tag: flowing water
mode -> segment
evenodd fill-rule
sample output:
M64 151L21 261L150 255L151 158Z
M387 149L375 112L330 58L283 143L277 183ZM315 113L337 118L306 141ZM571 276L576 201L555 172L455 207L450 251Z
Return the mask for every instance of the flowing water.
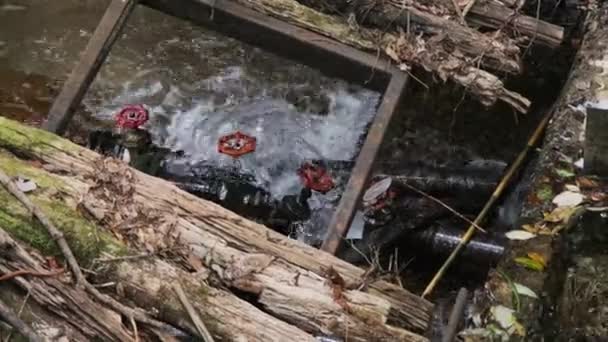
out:
M356 157L360 144L375 113L380 94L334 79L323 76L319 72L142 6L138 5L78 110L78 127L72 129L75 140L82 142L86 129L111 127L113 116L126 104L144 104L150 111L151 120L144 127L152 133L154 144L184 152L185 157L177 162L189 164L204 162L220 168L238 167L242 173L254 175L257 184L270 192L277 199L299 192L301 184L296 172L303 161L329 159L350 161ZM31 0L15 2L0 8L0 19L7 19L0 26L2 49L0 56L5 74L38 75L52 85L54 80L66 77L105 7L92 1L55 3ZM30 95L24 97L19 77L16 82L0 87L13 99L2 104L4 114L37 125L42 119L51 101L37 107L31 106ZM236 160L217 151L218 137L237 131L256 137L257 150ZM325 196L315 194L311 200L312 209L332 206L338 195L338 189ZM33 23L38 21L38 25L27 26L20 32L13 32L17 22ZM338 183L344 183L348 174L342 173ZM50 94L43 94L50 100L57 90ZM313 220L315 226L325 222L317 222Z

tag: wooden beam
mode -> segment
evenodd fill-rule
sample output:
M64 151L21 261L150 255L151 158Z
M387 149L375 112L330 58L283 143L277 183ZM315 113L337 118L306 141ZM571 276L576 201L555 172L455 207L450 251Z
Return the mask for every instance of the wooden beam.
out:
M584 166L585 172L596 174L600 176L608 176L608 108L587 107L587 115L585 133L584 160Z
M406 74L402 73L395 73L392 77L367 136L340 202L337 209L332 218L327 236L324 241L321 249L332 254L336 253L344 236L346 235L351 224L356 210L373 165L387 129L395 112L397 111L406 87L408 78Z
M384 91L390 79L390 75L397 70L388 60L362 51L338 42L333 39L311 31L282 21L228 0L217 1L209 0L142 0L142 4L179 18L191 21L197 24L252 45L260 47L268 51L312 67L321 71L327 75L341 78L367 87L377 91Z
M82 55L80 60L64 84L61 92L54 102L50 110L47 121L43 125L44 129L60 134L64 132L72 117L75 109L80 103L85 94L107 56L112 46L124 25L129 15L137 3L137 0L113 0L107 9Z

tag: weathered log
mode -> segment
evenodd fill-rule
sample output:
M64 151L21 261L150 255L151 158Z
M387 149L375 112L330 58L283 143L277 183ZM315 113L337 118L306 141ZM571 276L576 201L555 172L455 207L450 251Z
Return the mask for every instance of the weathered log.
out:
M497 67L499 64L513 71L519 61L514 59L512 44L507 47L498 42L467 31L460 35L454 35L452 39L465 39L470 33L472 38L489 43L484 53L473 56L464 54L464 50L477 51L483 46L469 41L463 51L457 46L447 38L449 34L434 34L429 38L415 37L399 34L368 28L350 26L345 18L337 16L325 14L292 0L235 0L239 3L258 11L327 36L348 45L364 50L376 52L380 49L407 71L414 65L422 66L425 70L438 74L443 81L450 80L463 86L486 106L492 105L498 100L504 101L520 112L527 112L531 102L519 94L506 89L502 81L496 76L475 66L486 62ZM504 56L505 60L500 60L491 57Z
M397 286L380 281L372 282L368 291L352 290L363 281L364 271L332 256L285 237L262 226L244 219L214 204L185 193L166 181L140 173L115 160L103 159L95 153L46 132L26 127L6 119L0 119L0 147L22 157L26 156L35 160L39 167L27 167L24 162L5 153L0 155L0 168L13 175L20 173L35 179L43 191L53 188L61 194L59 198L64 212L68 202L73 208L77 205L96 218L96 226L109 229L133 246L154 250L165 248L172 239L190 248L189 255L200 260L201 268L208 269L226 286L250 293L254 296L270 317L282 324L290 323L312 334L330 334L356 340L392 339L396 340L421 341L426 339L407 330L418 332L424 331L430 318L431 304ZM232 310L226 304L206 302L200 309L206 314L218 315L213 310ZM337 274L345 280L343 285L328 281L328 275ZM255 318L249 323L260 327L268 324L268 319ZM59 229L74 230L75 223L70 220ZM138 270L133 268L123 274L136 274ZM87 243L85 238L76 248ZM150 279L164 279L159 275ZM152 299L151 291L144 291Z
M95 336L82 334L70 324L70 320L66 320L52 313L40 306L30 294L13 285L13 282L5 281L0 283L0 300L4 301L8 306L18 311L19 317L35 331L41 337L57 341L65 337L69 341L89 341ZM3 341L19 341L21 336L15 329L7 325L0 320L0 338Z
M128 300L157 314L162 319L191 333L195 333L176 295L169 286L174 280L184 283L194 306L206 315L207 323L213 323L213 334L219 339L238 340L244 338L253 341L282 341L294 338L304 341L314 341L313 336L289 324L272 317L227 291L209 286L206 282L205 269L193 274L178 269L161 260L152 259L145 261L119 257L118 261L110 263L112 267L103 269L103 282L119 282L121 289L137 289L136 296L127 296ZM11 171L26 174L42 188L43 193L32 195L34 202L49 214L50 218L62 228L81 264L92 268L96 259L103 254L127 254L126 247L80 216L76 209L48 198L59 191L66 195L64 186L87 186L76 182L63 184L64 180L51 176L1 152L0 157L2 168L9 166ZM53 278L35 278L30 280L19 276L16 281L19 286L30 293L33 300L53 313L65 318L79 333L92 338L114 341L130 340L127 330L121 326L120 315L90 299L85 292ZM55 254L54 242L15 200L5 190L0 190L0 197L5 206L0 212L0 244L5 252L0 260L0 272L6 274L18 270L43 270L39 260L32 257L8 235L3 232L8 231L51 255ZM74 207L77 199L71 199Z
M31 299L51 312L68 320L71 325L77 328L80 333L88 337L97 337L106 340L130 340L131 337L121 324L119 315L92 301L86 294L84 290L80 290L53 278L30 278L26 276L15 277L17 285L30 293ZM0 225L0 248L3 252L0 261L0 272L7 274L19 270L33 270L39 272L46 272L41 266L40 261L33 258L6 233ZM89 314L95 312L94 318Z
M417 8L415 3L402 7L402 1L399 5L372 0L362 0L354 1L340 0L333 3L357 14L357 19L361 24L384 30L391 28L392 31L405 30L409 27L414 35L424 33L433 36L442 35L441 39L436 40L443 50L450 51L455 50L472 59L478 58L482 65L490 69L515 74L520 73L520 50L507 36L490 37L447 18L434 15ZM322 8L326 0L299 0L299 1L315 8Z
M502 4L494 1L478 1L471 9L467 17L467 21L481 26L498 29L504 27L526 37L532 41L547 45L551 47L557 47L562 43L564 36L564 28L538 19L533 17L519 14L517 10L509 8Z
M477 26L498 29L505 28L522 36L529 38L535 42L547 45L551 47L558 47L564 39L564 28L530 16L520 13L516 5L523 4L523 1L511 0L471 0L473 2L466 16L466 21ZM408 6L404 6L401 0L389 0L390 5L379 5L384 7L391 6L401 10L411 8L410 13L412 20L418 22L423 26L433 22L437 23L450 22L456 23L458 14L451 0L437 0L423 6L419 5L417 1ZM359 0L364 2L379 3L373 0ZM467 8L468 2L463 9Z

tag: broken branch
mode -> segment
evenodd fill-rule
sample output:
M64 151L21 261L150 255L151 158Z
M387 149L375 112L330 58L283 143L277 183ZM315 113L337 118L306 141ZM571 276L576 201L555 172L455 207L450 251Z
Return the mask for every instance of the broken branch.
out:
M39 336L24 322L0 299L0 317L7 322L22 335L26 337L29 341L34 342L44 342L44 340Z

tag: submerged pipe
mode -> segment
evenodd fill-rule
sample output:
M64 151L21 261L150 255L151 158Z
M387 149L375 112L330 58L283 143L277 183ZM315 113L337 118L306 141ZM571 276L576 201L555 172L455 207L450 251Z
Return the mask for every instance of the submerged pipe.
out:
M374 173L372 178L382 178L391 177L397 185L406 183L416 188L429 193L454 194L473 194L477 196L489 195L497 185L504 169L504 165L492 161L480 160L469 164L446 165L439 165L428 162L412 162L386 161L378 163L377 168L378 172ZM352 166L351 161L328 160L318 162L324 165L330 170L336 172L349 172Z
M455 247L461 242L463 231L452 227L437 225L437 226L413 233L411 237L412 246L416 248L431 251L431 253L437 256L444 257L450 254ZM470 241L463 250L461 258L473 261L478 264L491 265L497 264L504 252L504 239L485 234L478 236Z
M490 198L479 213L476 218L463 236L459 244L453 250L443 264L436 273L426 287L421 296L424 298L430 295L450 266L462 250L466 249L467 244L471 241L476 230L475 225L479 225L484 221L494 205L505 191L520 169L529 153L540 140L552 115L553 111L549 110L545 115L532 134L526 145L515 160L511 165L492 194Z

